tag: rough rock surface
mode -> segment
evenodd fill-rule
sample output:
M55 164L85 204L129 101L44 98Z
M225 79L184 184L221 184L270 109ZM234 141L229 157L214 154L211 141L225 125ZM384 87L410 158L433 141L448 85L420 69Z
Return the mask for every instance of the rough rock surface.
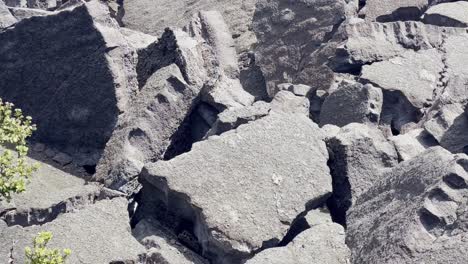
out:
M381 89L376 88L369 84L363 85L359 83L342 82L337 89L326 98L321 108L320 117L320 125L322 126L328 124L336 125L341 127L351 123L359 123L378 124L380 120L380 114L382 110L383 96Z
M35 133L35 139L64 151L68 148L75 149L83 147L100 149L104 147L113 130L120 112L127 110L129 101L138 88L134 64L135 52L120 33L117 23L110 18L107 7L98 1L91 1L77 7L70 11L65 11L52 15L27 19L0 33L0 61L9 62L0 64L0 95L4 100L13 102L27 114L34 116L34 121L40 129Z
M0 29L6 28L12 25L17 22L17 19L9 12L8 8L3 1L0 1Z
M369 21L386 22L402 20L418 20L431 1L429 0L400 0L388 1L370 0L366 0L365 3L364 10L361 10L360 15L365 16L365 19Z
M456 27L468 27L468 2L462 1L457 1L450 3L444 3L433 6L424 13L423 20L424 23L429 24L441 26Z
M255 48L257 63L261 68L266 80L268 93L270 97L274 96L276 85L282 83L302 83L318 89L329 86L333 78L331 70L325 65L330 49L325 45L331 38L334 32L344 19L346 8L346 2L342 0L308 1L297 1L292 4L287 0L276 1L258 0L254 17L253 28L258 39L258 43Z
M331 199L332 210L340 211L336 215L340 222L344 222L344 214L360 196L376 182L383 177L382 175L385 170L394 166L398 163L398 156L394 146L387 141L381 131L374 126L368 126L364 124L353 123L344 127L335 135L327 140L327 146L330 151L330 159L329 164L333 178L334 193Z
M231 32L236 42L237 49L241 51L248 50L255 41L255 36L250 26L255 8L255 0L243 0L239 2L234 2L226 0L219 1L209 0L194 1L184 0L179 1L161 0L154 1L142 0L123 1L124 16L122 18L122 22L126 27L144 32L145 33L158 36L163 32L166 27L182 27L187 25L191 21L192 16L203 10L217 10L222 14L229 26Z
M169 230L167 230L155 220L151 219L144 219L139 222L132 231L134 237L144 245L147 249L147 261L154 263L183 264L207 264L208 262L189 249L177 242L177 238L171 234Z
M13 242L16 241L13 252L14 259L20 263L24 263L24 246L31 246L32 241L36 234L45 230L52 232L54 236L52 241L49 243L50 247L71 248L73 252L69 259L69 263L84 263L88 264L103 263L137 263L140 259L144 258L145 249L131 234L127 214L127 202L125 198L116 198L111 200L104 200L76 212L64 214L60 216L54 221L40 225L35 225L23 228L19 226L14 226L0 229L0 256L3 258L9 255L9 251Z
M167 196L168 208L181 208L178 214L191 215L195 222L194 226L195 234L202 245L205 254L214 255L217 261L229 261L229 258L245 257L264 246L273 246L282 239L294 219L307 208L322 203L331 192L331 178L326 164L328 156L319 128L304 115L275 112L266 117L241 126L236 129L194 144L190 152L179 156L171 160L146 165L141 176Z
M71 175L49 165L32 160L27 162L40 164L39 170L32 176L30 181L27 186L27 190L23 193L13 195L12 199L9 203L0 200L0 219L2 219L9 225L15 225L26 226L42 224L51 221L61 214L76 210L93 203L98 200L101 189L98 185L91 183L86 185L84 180Z
M47 11L39 9L26 8L16 7L10 7L9 10L10 12L18 21L35 16L43 16L52 14L52 12Z
M267 249L259 253L253 258L247 261L246 264L313 264L317 263L338 264L345 264L349 263L350 256L350 252L345 243L345 232L343 227L337 224L332 222L329 215L321 216L322 212L316 212L319 210L313 210L306 217L310 220L308 224L312 226L301 233L290 243L286 246L277 248Z
M466 233L467 187L466 182L468 178L467 168L468 160L467 155L453 155L439 147L435 147L412 159L402 163L387 174L369 190L361 195L348 214L347 245L352 249L352 263L440 263L446 261L452 263L463 263L468 261L466 254L467 245L465 237Z
M396 151L397 149L398 155L400 160L405 161L410 159L424 152L427 148L432 147L438 145L435 139L430 135L423 129L415 129L403 134L396 136L390 137L389 140L394 144Z

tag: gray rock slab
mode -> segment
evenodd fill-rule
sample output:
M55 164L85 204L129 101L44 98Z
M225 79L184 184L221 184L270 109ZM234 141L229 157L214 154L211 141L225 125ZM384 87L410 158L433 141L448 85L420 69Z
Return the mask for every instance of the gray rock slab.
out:
M423 129L419 128L420 129L415 129L403 134L391 137L389 139L394 145L398 153L399 158L403 161L405 161L417 156L422 153L428 148L438 145L437 141Z
M9 27L17 22L17 19L12 15L8 9L8 8L3 1L0 1L0 29Z
M319 127L304 115L273 112L268 116L241 126L236 129L194 144L190 152L180 155L168 161L162 161L146 165L141 177L169 196L168 208L180 208L176 213L191 216L194 222L196 233L205 253L215 257L217 263L225 263L229 258L246 257L253 251L260 248L265 243L273 245L283 237L294 219L309 206L323 202L331 193L331 178L327 164L328 154Z
M422 21L427 24L438 25L436 26L459 27L468 27L468 2L464 1L455 1L457 2L443 3L439 4L431 7L424 13Z

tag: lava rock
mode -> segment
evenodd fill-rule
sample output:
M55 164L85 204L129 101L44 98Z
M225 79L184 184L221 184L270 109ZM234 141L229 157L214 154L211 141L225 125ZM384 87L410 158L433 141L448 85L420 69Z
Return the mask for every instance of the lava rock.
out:
M381 89L375 87L369 84L363 85L359 83L343 81L335 91L325 99L321 109L320 118L320 125L332 124L341 127L351 123L379 124L380 119L380 114L382 110L383 96Z
M302 212L320 204L331 194L331 178L327 165L328 154L323 140L323 135L317 125L304 115L273 112L268 116L241 126L236 129L194 144L191 151L170 160L147 164L139 177L159 189L159 196L166 197L167 207L181 217L192 219L194 223L195 234L203 249L204 254L211 256L210 260L216 263L227 263L247 257L254 251L264 246L273 246L279 242L286 233L293 220Z
M433 6L427 10L424 14L422 21L427 24L438 25L436 26L459 27L468 27L468 2L462 1L455 1L457 2L444 3Z
M468 249L468 245L465 238L466 234L467 195L468 165L468 155L453 155L439 146L427 150L422 154L410 160L401 163L389 172L358 198L348 214L348 223L346 243L352 250L352 263L439 263L443 262L454 263L463 263L468 261L468 257L464 252Z

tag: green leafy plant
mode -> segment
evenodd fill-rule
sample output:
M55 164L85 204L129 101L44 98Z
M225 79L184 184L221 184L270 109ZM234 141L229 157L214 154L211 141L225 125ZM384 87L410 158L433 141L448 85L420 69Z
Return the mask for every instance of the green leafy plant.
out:
M27 180L38 167L27 163L26 158L29 148L28 150L26 139L31 136L36 127L32 122L32 118L28 116L25 117L20 109L13 109L14 105L12 103L4 102L0 99L0 144L2 147L3 151L0 155L0 198L4 197L8 202L11 198L12 193L20 193L24 191ZM10 150L5 148L15 149L15 151Z
M64 250L56 249L50 249L46 247L48 243L53 237L52 232L40 232L35 238L33 242L33 248L27 247L25 248L25 252L26 260L25 264L64 264L66 260L71 253L71 249L62 249Z

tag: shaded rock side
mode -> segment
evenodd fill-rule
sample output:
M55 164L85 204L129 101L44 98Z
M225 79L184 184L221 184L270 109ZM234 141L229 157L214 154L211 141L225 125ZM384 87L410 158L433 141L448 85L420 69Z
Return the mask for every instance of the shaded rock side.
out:
M138 88L135 69L136 59L135 50L129 45L120 32L117 24L109 15L107 6L97 1L91 1L73 9L46 16L38 16L27 19L0 33L0 61L5 62L0 64L0 96L6 101L12 102L26 114L33 116L38 129L34 134L34 139L65 152L65 148L76 149L81 147L100 149L104 147L116 124L119 113L126 111L130 100Z
M0 29L6 28L16 23L17 21L17 19L9 12L8 8L3 1L0 1Z
M236 129L194 144L191 151L168 161L147 164L140 177L158 188L169 209L175 211L180 217L192 220L194 233L203 249L203 254L216 263L227 263L247 257L254 251L263 247L274 246L282 239L292 222L300 213L317 205L329 196L331 191L331 177L326 164L328 157L322 134L318 127L304 115L273 112L268 116L253 122L240 126Z
M352 263L463 263L468 261L465 251L468 247L466 240L467 189L468 169L468 155L453 155L439 146L429 149L422 154L410 160L404 162L390 171L370 189L360 196L348 214L348 225L346 241L352 252Z

